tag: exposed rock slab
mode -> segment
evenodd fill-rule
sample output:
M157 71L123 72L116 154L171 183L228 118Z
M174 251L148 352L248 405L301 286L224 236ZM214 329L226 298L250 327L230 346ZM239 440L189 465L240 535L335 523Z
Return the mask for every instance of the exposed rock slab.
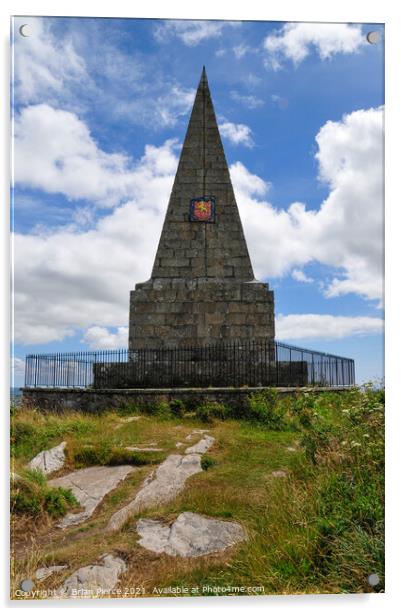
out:
M125 507L114 514L108 523L107 530L111 531L118 530L130 516L135 514L150 506L155 506L172 500L183 488L186 480L191 476L202 471L201 464L201 456L198 454L181 455L175 454L171 454L166 459L145 481L134 500Z
M149 452L160 452L164 450L162 448L148 447L142 447L128 446L124 448L130 451Z
M138 469L130 465L112 466L95 466L82 469L62 477L51 480L48 482L50 486L70 489L82 507L84 507L84 511L76 513L68 513L61 521L58 526L62 528L81 523L90 517L108 492L112 490L130 473Z
M120 418L117 420L121 423L128 423L142 419L142 416L140 415L136 416L133 416L124 418Z
M29 462L28 467L33 470L39 470L46 475L59 470L64 466L65 460L65 452L66 442L63 442L58 445L48 450L43 451L38 454Z
M60 598L65 597L74 597L81 598L87 596L93 596L98 594L99 590L103 593L113 590L117 583L121 574L125 572L127 567L124 561L120 558L108 554L104 556L99 564L93 564L79 569L66 579L62 585L57 590L57 594Z
M189 434L185 437L185 440L189 440L189 441L196 437L197 434L201 434L202 435L210 431L209 429L195 429Z
M55 565L53 566L43 567L36 570L35 575L36 580L41 581L45 580L53 574L59 572L68 568L68 565Z
M165 553L172 556L191 557L196 557L224 550L246 539L245 531L240 524L214 519L190 512L184 512L170 525L150 519L140 519L137 524L137 530L141 538L138 543L145 548L156 553Z
M202 454L206 452L213 444L215 440L212 436L207 435L206 436L199 441L199 442L192 446L188 447L185 451L186 454L190 454L195 453Z

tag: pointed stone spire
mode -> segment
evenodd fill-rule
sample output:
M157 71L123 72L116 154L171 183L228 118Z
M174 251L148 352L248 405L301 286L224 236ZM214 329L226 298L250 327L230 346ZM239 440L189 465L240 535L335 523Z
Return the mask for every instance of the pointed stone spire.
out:
M131 291L129 329L129 348L133 350L142 348L153 349L163 347L171 348L215 344L224 340L274 340L274 296L267 283L255 281L236 201L211 99L205 68L203 68L177 170L150 280L136 284L135 290Z
M151 278L206 278L244 280L253 280L254 276L240 218L210 93L205 67L203 67L170 198ZM214 204L214 214L211 221L205 222L191 219L190 214L191 199L211 199L206 205Z

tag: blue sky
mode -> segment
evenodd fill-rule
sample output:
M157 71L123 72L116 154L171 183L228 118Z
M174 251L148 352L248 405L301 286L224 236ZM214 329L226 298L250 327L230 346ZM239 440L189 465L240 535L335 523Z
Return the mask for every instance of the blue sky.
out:
M265 22L206 22L110 19L56 18L16 18L14 25L14 191L13 195L15 382L20 383L26 353L126 347L129 289L149 277L156 246L202 66L206 65L209 83L255 272L275 290L278 340L355 358L358 382L383 377L382 290L383 216L382 183L382 107L384 103L383 26L375 24L316 24ZM367 42L366 33L379 30L382 39L375 46ZM22 38L18 27L29 23L32 36Z

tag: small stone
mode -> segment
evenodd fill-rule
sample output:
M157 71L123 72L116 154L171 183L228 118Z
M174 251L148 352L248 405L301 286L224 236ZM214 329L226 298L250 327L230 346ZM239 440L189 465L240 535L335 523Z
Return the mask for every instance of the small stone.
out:
M11 472L10 475L10 479L12 482L16 482L21 480L23 478L20 475L14 472Z
M184 444L181 442L177 442L175 446L176 446L176 448L182 447Z
M283 470L276 470L278 471L274 471L270 474L274 477L285 477L287 476L287 472Z
M114 467L102 466L95 466L82 469L62 477L48 481L49 485L53 487L61 487L70 489L82 507L84 507L84 511L76 513L68 513L57 526L63 528L83 522L91 516L106 494L115 488L128 474L137 470L137 468L129 465L123 465Z
M63 442L55 447L41 452L30 461L28 468L32 470L38 470L42 472L46 475L59 470L64 466L65 460L65 452L66 442Z
M222 551L246 539L246 535L241 525L234 522L228 522L211 518L190 512L184 512L170 525L150 519L140 519L137 524L137 530L141 538L138 542L142 547L157 553L165 553L172 556L191 557L198 557L203 555Z
M64 570L68 568L68 565L56 565L54 566L44 567L37 569L35 573L35 577L38 581L42 581L46 579L52 575L53 573L58 572Z
M202 454L206 452L213 444L215 440L214 438L208 435L207 435L197 443L196 444L192 446L187 448L185 451L186 454L191 454L195 453Z
M294 447L287 447L287 451L291 452L295 452L298 450Z
M113 590L117 583L121 574L125 572L127 568L125 562L120 558L107 554L102 559L100 564L90 565L79 569L66 579L62 585L57 589L56 593L60 598L65 597L83 598L85 597L98 596L109 591Z

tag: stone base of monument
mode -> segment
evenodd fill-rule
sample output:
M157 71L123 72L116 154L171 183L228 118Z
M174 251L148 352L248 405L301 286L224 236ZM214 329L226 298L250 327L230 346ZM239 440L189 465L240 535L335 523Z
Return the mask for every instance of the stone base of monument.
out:
M42 411L61 412L73 410L88 412L95 414L114 409L119 409L131 405L141 409L145 412L150 411L159 403L180 399L189 408L193 408L207 401L212 401L222 403L234 409L242 410L248 406L248 395L260 392L268 388L258 387L245 387L173 388L151 388L111 389L43 388L24 388L22 404L40 409ZM349 390L348 386L328 387L315 387L276 387L275 390L279 396L296 395L305 392L313 394L328 391L332 392Z
M147 360L123 362L95 363L93 367L94 382L92 386L96 389L113 388L174 387L243 387L247 386L266 387L302 387L308 385L308 365L306 361L270 361L266 362L261 357L258 361L253 354L247 361L242 361L239 365L229 361L221 361L217 353L214 360L198 358L193 361L184 360L172 362L158 359L156 353L149 353Z

